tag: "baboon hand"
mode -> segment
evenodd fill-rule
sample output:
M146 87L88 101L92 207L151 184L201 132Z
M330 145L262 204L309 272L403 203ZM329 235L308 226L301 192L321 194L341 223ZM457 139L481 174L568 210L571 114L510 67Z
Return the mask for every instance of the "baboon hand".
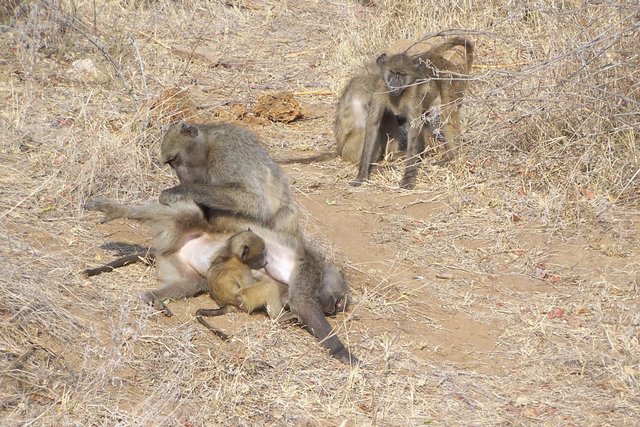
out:
M110 221L120 216L116 211L116 206L117 204L113 202L106 199L99 198L95 198L86 202L83 206L84 209L92 211L98 211L104 214L103 218L98 222L105 223Z
M186 199L187 195L182 191L180 187L174 187L172 188L166 189L162 191L159 197L159 202L164 205L169 205L173 204L178 201Z
M157 297L150 291L146 291L139 294L139 298L144 302L148 304L153 306L157 310L162 311L165 316L171 317L173 314L169 308L165 305L161 299Z

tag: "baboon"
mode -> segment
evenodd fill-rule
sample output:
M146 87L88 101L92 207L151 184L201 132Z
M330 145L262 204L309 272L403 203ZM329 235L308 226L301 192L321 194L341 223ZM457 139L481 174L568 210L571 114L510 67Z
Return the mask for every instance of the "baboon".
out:
M334 126L334 133L336 140L336 152L343 160L353 163L359 163L364 145L368 113L374 95L372 91L382 83L378 70L368 65L361 72L353 77L346 85L338 101ZM399 151L399 143L401 139L399 119L391 110L384 110L379 123L379 131L372 155L372 161L378 161L388 154Z
M215 300L219 307L215 309L199 309L196 313L197 320L225 341L229 338L227 334L212 326L202 317L206 316L217 316L225 314L232 308L236 307L250 313L255 310L264 307L271 319L278 318L286 303L287 286L274 280L267 275L251 271L262 269L266 264L266 250L264 240L249 230L235 234L228 239L225 245L212 262L207 273L208 290L211 297ZM259 278L254 277L259 274Z
M196 125L179 122L170 125L163 137L161 145L161 163L170 165L178 177L180 184L161 192L160 203L167 204L187 198L197 203L203 210L208 218L218 217L220 212L254 221L263 226L298 237L300 233L297 209L292 199L287 178L278 166L258 142L256 137L252 132L230 124L221 123L204 125Z
M328 273L331 265L322 254L306 241L299 227L298 212L293 202L287 179L279 167L260 145L252 133L229 124L196 125L179 122L170 126L164 135L161 147L162 162L169 164L176 172L181 184L160 193L160 203L129 207L112 202L92 203L89 207L106 213L105 219L126 217L150 223L156 231L154 246L158 255L157 273L161 279L163 287L142 296L157 308L164 310L163 299L193 296L207 289L205 275L213 255L223 246L224 239L249 227L266 242L268 263L265 269L272 278L288 285L288 303L291 311L335 358L345 363L359 363L333 332L323 312L320 292L336 275ZM159 255L163 252L168 255L162 263ZM204 220L207 228L200 226Z
M401 188L414 188L417 170L418 156L424 149L425 140L432 137L421 124L415 127L415 121L420 121L423 116L428 115L435 100L439 97L441 102L443 128L447 161L453 158L456 150L453 141L460 131L459 111L467 82L466 78L473 61L473 43L461 37L456 37L414 57L404 53L389 55L383 53L377 59L375 65L368 65L363 72L353 78L346 87L338 105L335 130L339 150L344 159L359 161L358 175L351 185L359 185L368 179L371 163L378 160L382 154L388 140L399 141L398 133L399 119L404 119L410 124L408 133L404 175L400 183ZM465 50L464 61L446 60L444 53L457 47L462 45ZM392 144L391 150L397 148Z
M223 248L216 256L208 270L207 275L208 288L210 295L218 304L223 312L227 306L234 306L250 313L259 308L265 307L270 318L275 319L283 309L286 303L287 286L274 280L266 274L252 273L252 269L259 270L266 266L266 249L264 240L251 231L245 231L231 236ZM253 274L259 274L258 278Z

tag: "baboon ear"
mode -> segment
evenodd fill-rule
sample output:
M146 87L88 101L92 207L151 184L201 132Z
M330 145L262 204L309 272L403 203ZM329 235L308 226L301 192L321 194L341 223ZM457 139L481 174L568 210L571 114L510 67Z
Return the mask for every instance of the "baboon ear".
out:
M384 65L387 59L387 57L386 53L383 53L376 59L376 63L379 65Z
M243 245L241 253L241 260L245 261L248 255L250 250L248 245Z
M190 125L186 123L183 123L181 127L181 133L188 136L193 138L197 136L198 134L198 130L196 126Z

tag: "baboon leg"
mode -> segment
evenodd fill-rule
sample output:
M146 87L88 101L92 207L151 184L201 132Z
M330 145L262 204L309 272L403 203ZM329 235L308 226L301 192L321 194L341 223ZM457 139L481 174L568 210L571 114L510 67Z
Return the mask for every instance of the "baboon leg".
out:
M345 136L344 140L341 145L337 147L338 153L343 160L357 164L361 158L365 135L365 128L355 128Z
M457 145L455 140L458 136L460 132L460 98L452 97L443 94L442 103L442 116L444 139L444 148L445 146L444 160L447 161L453 160L457 154Z
M424 126L420 124L419 128L412 126L409 127L407 152L405 160L405 166L404 175L399 185L401 188L408 189L413 189L414 187L420 161L420 156L424 150L424 139L422 134Z
M280 314L284 307L281 294L281 285L272 279L266 278L259 281L241 290L242 308L247 310L249 313L258 308L265 306L268 314L271 319L276 319Z
M173 299L175 300L195 296L204 292L208 286L207 280L204 278L197 279L191 278L178 278L176 282L167 283L163 286L153 291L145 291L140 293L139 297L146 303L161 311L168 316L172 315L171 311L166 306L162 300Z
M106 199L96 198L90 200L84 204L84 208L88 210L99 211L105 214L100 222L103 223L119 218L127 218L149 223L155 223L161 221L175 221L176 212L173 208L152 202L140 205L128 206Z
M353 355L349 351L342 343L327 321L324 314L315 301L290 301L289 303L292 311L318 340L322 346L329 350L330 354L337 359L346 364L359 364L359 360Z
M110 272L118 268L138 262L144 262L148 264L155 258L155 254L151 251L147 250L124 256L99 267L83 270L83 272L88 278L106 272Z
M225 315L233 311L233 306L225 306L220 308L206 309L198 309L196 312L196 316L205 317L216 317L220 316Z
M365 135L364 144L360 160L358 174L355 180L349 183L354 186L358 186L368 180L371 166L376 152L380 153L381 148L379 135L380 131L380 125L385 111L383 102L372 102L371 109L367 117L367 121Z
M292 312L308 329L318 340L322 346L329 350L331 355L345 364L360 364L359 360L345 347L329 324L317 300L317 293L311 292L315 286L321 286L323 270L317 268L321 261L319 255L305 249L303 258L296 267L291 277L289 285L289 306Z

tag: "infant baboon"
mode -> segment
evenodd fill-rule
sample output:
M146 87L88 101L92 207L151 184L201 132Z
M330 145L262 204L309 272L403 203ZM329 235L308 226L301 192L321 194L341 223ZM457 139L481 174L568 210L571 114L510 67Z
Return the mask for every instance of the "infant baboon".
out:
M473 44L462 37L456 37L416 56L410 56L406 53L390 55L383 54L378 57L375 65L368 65L363 72L354 77L345 88L337 108L335 131L339 152L343 158L352 161L359 160L358 176L351 184L358 185L368 179L371 163L378 160L385 153L397 149L397 142L387 146L388 141L399 141L399 120L405 119L409 124L404 176L400 184L402 188L414 188L417 170L418 156L423 151L426 139L432 136L423 126L422 117L428 115L435 100L439 97L441 102L443 128L447 160L453 158L456 150L452 140L460 133L459 111L467 84L467 76L473 61ZM465 62L447 60L443 53L462 45L465 49Z
M275 319L280 313L286 303L288 287L274 280L265 274L254 273L250 270L259 270L266 266L266 249L264 240L251 231L245 231L231 236L225 246L216 256L208 270L207 275L210 296L216 301L221 308L228 306L235 306L250 313L259 308L265 307L271 319Z
M271 318L275 320L282 311L286 303L288 287L274 280L265 274L253 273L252 270L261 270L266 264L266 249L264 240L249 230L235 234L228 239L225 245L212 262L207 273L207 278L209 294L220 307L216 309L199 309L196 313L197 320L224 340L228 340L228 335L210 325L203 317L208 316L217 316L227 313L232 306L250 312L264 307ZM260 274L260 279L255 278L256 274Z

